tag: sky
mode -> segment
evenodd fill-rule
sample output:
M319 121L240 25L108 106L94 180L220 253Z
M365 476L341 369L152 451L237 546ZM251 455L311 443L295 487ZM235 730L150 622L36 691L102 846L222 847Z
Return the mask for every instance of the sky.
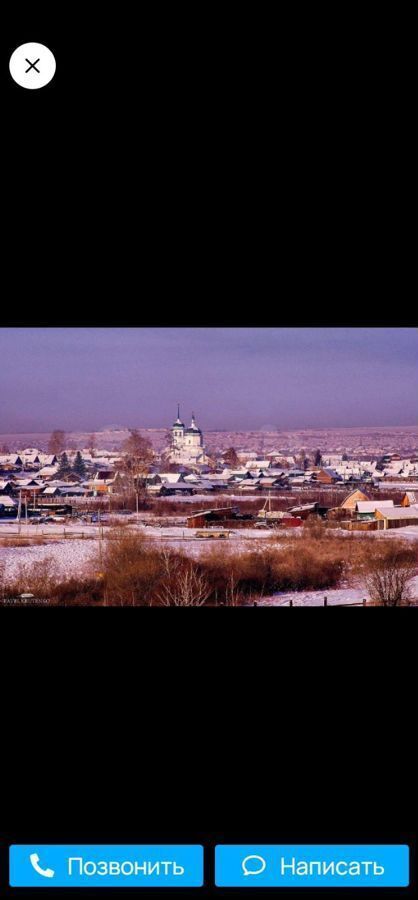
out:
M107 426L142 427L169 427L176 417L179 401L183 420L188 424L193 410L202 430L280 429L353 426L412 425L418 423L418 329L307 328L5 328L0 330L0 433L48 431L54 428L78 431L97 431Z

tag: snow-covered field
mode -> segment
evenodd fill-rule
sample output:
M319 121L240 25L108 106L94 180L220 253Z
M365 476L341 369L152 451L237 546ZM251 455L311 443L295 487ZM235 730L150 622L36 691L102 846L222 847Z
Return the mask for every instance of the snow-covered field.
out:
M41 537L46 540L51 539L48 543L40 545L0 547L0 566L4 567L4 575L7 579L16 576L20 568L49 559L58 576L80 575L88 570L94 560L99 554L99 526L62 525L40 526L22 525L21 532L23 537ZM129 527L142 533L146 537L154 540L161 546L178 549L196 558L208 552L214 546L219 550L230 548L242 552L251 550L260 545L259 541L271 535L270 531L260 531L256 529L241 530L231 534L230 538L221 540L213 539L196 539L195 530L177 526L161 528L152 526L144 527L134 525ZM0 537L8 535L18 541L16 522L1 522ZM85 537L64 538L64 530L66 534L77 535L82 531ZM106 541L107 529L103 529L103 546Z
M363 599L368 599L368 593L364 588L346 588L316 591L307 591L279 593L259 601L259 606L289 606L291 602L296 606L324 606L324 598L326 597L329 606L355 604L362 604Z
M54 572L60 577L66 578L75 577L84 573L98 554L98 541L74 540L59 541L45 545L28 547L12 547L8 548L0 547L0 566L4 566L4 576L7 580L12 579L18 575L20 570L36 563L50 561Z
M348 605L356 606L358 603L361 607L363 599L370 600L367 589L363 587L342 587L338 589L315 591L309 591L278 593L268 598L264 598L258 605L263 606L289 606L291 600L294 606L324 606L324 597L326 597L329 606ZM411 595L418 603L418 575L411 582Z
M100 530L97 525L77 524L63 526L55 523L50 525L36 526L21 524L21 536L41 537L49 543L29 546L0 546L0 568L4 570L4 577L8 580L17 576L21 568L48 561L56 574L60 577L78 576L96 569L99 556L99 540ZM185 528L181 525L159 528L154 525L146 526L131 524L127 528L137 530L161 546L179 550L196 559L210 552L213 548L226 555L230 551L244 553L256 550L261 552L267 538L275 537L275 546L280 546L280 537L291 533L293 537L300 537L302 530L293 529L276 531L253 529L241 529L231 532L230 537L224 540L195 538L196 530ZM346 586L339 589L277 594L260 601L260 605L288 606L291 598L295 606L323 606L326 595L329 605L359 603L368 596L364 587ZM367 540L403 538L417 542L417 565L418 561L418 526L409 526L402 529L393 529L386 531L357 533ZM18 541L16 521L1 520L0 525L0 537L8 535ZM418 575L412 583L412 595L418 598ZM340 529L335 529L336 534L348 536L350 532ZM105 544L108 531L104 527L103 534ZM64 531L72 537L64 537ZM82 531L84 538L78 536Z

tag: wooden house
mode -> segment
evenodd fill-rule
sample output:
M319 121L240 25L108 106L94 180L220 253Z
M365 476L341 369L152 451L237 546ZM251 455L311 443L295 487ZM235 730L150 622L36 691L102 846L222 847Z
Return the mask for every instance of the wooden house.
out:
M378 522L378 527L384 529L405 527L411 525L418 526L418 506L412 507L397 507L376 509L375 513L375 517Z
M349 515L353 515L356 511L356 506L358 502L367 502L369 499L367 495L361 490L357 489L349 493L344 499L340 505L337 509L339 511L343 511L343 513ZM334 518L339 518L338 513Z
M412 491L406 491L401 500L400 505L403 507L409 507L418 504L418 492Z

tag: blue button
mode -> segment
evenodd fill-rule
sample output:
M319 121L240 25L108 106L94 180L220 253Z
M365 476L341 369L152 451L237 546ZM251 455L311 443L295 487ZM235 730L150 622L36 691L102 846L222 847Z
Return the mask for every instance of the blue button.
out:
M42 845L35 843L31 845L11 845L10 850L10 887L119 887L201 887L203 883L203 847L197 845Z
M405 845L217 845L215 852L215 879L217 887L247 887L251 888L276 887L407 887L409 883L409 848Z

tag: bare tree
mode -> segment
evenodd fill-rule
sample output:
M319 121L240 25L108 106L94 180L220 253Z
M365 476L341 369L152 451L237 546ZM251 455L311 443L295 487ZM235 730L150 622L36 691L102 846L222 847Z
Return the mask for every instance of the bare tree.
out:
M314 462L314 466L319 468L322 464L322 455L320 449L317 449L315 453Z
M174 446L174 438L173 434L172 429L168 429L165 433L164 442L165 446L168 450L172 450Z
M382 547L380 553L367 559L365 566L365 582L371 598L376 604L384 606L398 606L407 604L410 598L411 590L411 582L414 576L416 568L415 552L410 547L397 546L391 543L387 546Z
M239 465L239 459L235 448L232 446L225 450L222 456L224 461L227 466L233 469Z
M123 442L122 447L129 468L135 479L138 475L147 474L154 455L151 442L148 438L144 438L137 429L131 429L129 438Z
M169 465L169 462L175 446L173 434L171 429L166 431L164 439L164 446L160 454L161 460L165 465Z
M185 564L183 560L177 557L169 551L163 550L161 554L161 560L164 572L164 580L161 589L158 594L158 601L165 606L180 606L184 607L201 606L207 601L212 591L208 581L195 565L189 561Z
M48 454L58 456L62 454L65 449L66 443L66 434L64 430L56 429L51 433L48 444Z
M89 435L87 443L87 448L90 452L92 456L92 454L96 447L96 435L94 432Z
M146 477L149 472L154 455L151 442L140 434L138 430L134 429L130 429L130 436L122 443L123 458L117 466L117 470L120 476L119 481L119 489L130 496L135 495L137 511L138 513L139 498L145 496L146 488Z
M226 586L225 595L225 602L227 606L238 606L243 604L244 600L243 594L239 587L239 581L236 577L233 571L231 569L229 576Z
M103 558L98 557L95 564L103 571L107 603L124 606L128 605L137 606L150 605L155 589L159 582L161 569L161 563L157 553L152 553L152 542L141 534L118 528L110 533L104 547Z

